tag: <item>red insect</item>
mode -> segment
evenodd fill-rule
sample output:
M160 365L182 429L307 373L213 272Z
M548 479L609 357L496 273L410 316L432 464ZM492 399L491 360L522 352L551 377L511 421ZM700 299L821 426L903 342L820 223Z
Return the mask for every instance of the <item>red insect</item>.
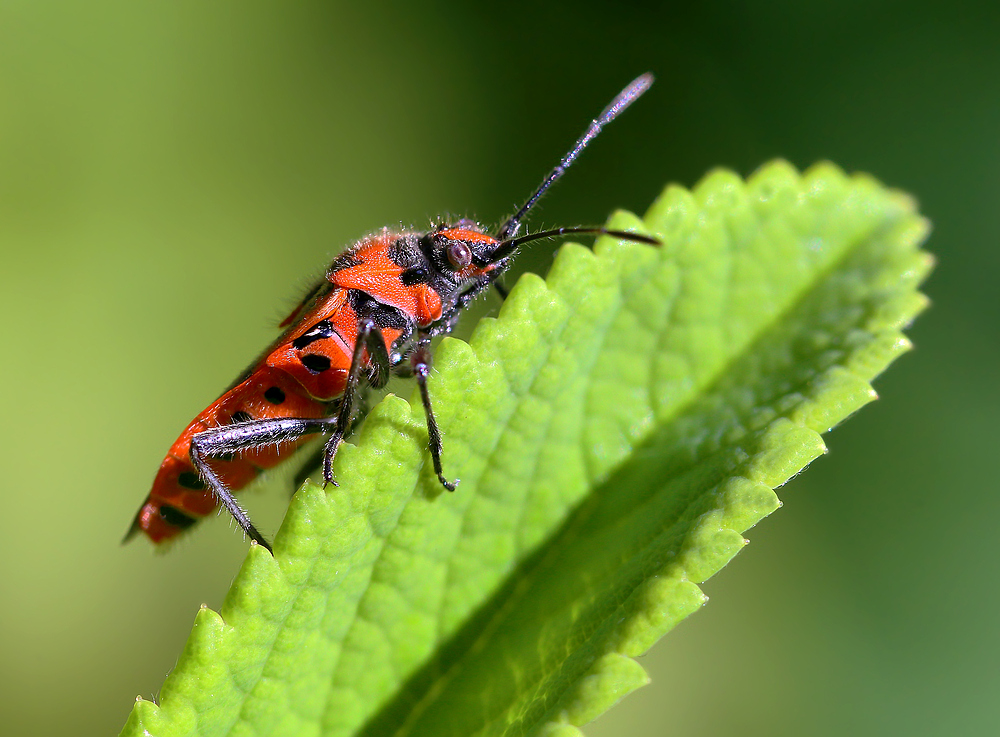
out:
M232 494L248 485L260 472L286 460L313 434L329 434L322 453L323 480L334 484L331 470L336 451L350 426L361 383L380 389L392 374L416 377L425 412L433 467L442 485L450 491L457 486L443 475L441 439L428 390L431 337L451 331L464 307L492 284L504 295L496 280L509 267L520 246L531 241L574 233L600 233L653 245L658 241L641 235L596 228L560 228L517 237L523 219L601 129L648 89L654 78L646 73L629 84L606 108L525 203L493 236L472 220L438 225L428 232L394 232L386 229L363 239L334 259L325 275L281 325L285 330L229 389L191 422L169 450L125 540L142 530L155 544L170 540L223 504L250 538L271 549Z

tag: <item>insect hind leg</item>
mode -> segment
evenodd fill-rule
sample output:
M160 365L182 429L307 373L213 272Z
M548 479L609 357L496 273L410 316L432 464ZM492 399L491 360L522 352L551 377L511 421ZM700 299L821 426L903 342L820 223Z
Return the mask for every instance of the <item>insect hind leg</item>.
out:
M294 440L306 434L329 432L334 420L327 418L311 419L303 418L282 418L249 421L213 428L194 435L191 440L189 455L194 466L222 506L226 508L238 524L248 536L273 554L271 546L252 523L248 515L209 463L209 459L221 457L269 444Z

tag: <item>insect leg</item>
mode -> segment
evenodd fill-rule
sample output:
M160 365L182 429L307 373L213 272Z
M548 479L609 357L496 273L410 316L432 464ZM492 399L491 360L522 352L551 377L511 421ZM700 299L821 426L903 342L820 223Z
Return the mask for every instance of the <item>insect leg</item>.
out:
M493 285L496 291L500 297L501 301L505 301L509 293L509 291L504 284L498 281L494 281Z
M460 480L457 479L453 482L448 481L443 474L443 470L441 458L442 450L442 442L440 432L433 412L427 384L427 380L430 373L431 362L430 339L426 337L419 340L411 356L411 362L418 385L426 418L430 450L434 469L441 484L449 491L454 491Z
M463 310L484 290L488 288L494 283L493 278L488 275L481 278L467 291L459 295L456 300L455 307L445 319L439 321L432 326L421 331L422 336L429 337L450 333L457 324ZM505 289L500 295L506 297ZM398 370L397 374L402 375Z
M456 312L459 312L475 299L482 291L486 289L492 284L496 284L495 277L489 274L478 279L474 285L459 296L456 301ZM502 287L497 288L502 290Z
M389 360L383 335L372 319L363 319L360 323L351 363L341 403L340 409L333 432L324 448L323 469L324 485L329 484L337 485L332 476L332 464L340 444L350 425L352 409L355 397L358 392L358 383L364 365L363 358L367 348L371 370L368 381L378 389L388 381L390 371Z
M211 466L208 459L258 447L266 444L293 440L306 434L324 432L328 430L332 421L328 418L311 419L291 418L280 418L245 422L213 428L194 435L191 440L190 457L201 478L205 481L220 503L225 507L248 536L269 551L273 552L270 545L252 523L248 516Z
M311 452L310 452L293 477L290 493L294 494L316 471L321 471L325 453L325 443L321 443ZM355 422L365 417L370 409L369 403L370 397L368 392L359 391L355 402L357 406L353 414Z

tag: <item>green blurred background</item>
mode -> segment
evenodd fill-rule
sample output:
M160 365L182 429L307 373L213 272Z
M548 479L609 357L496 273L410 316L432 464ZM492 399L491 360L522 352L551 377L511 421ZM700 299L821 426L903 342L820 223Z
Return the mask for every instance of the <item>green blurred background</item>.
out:
M247 547L225 519L213 520L166 555L153 555L145 542L117 545L175 434L261 349L300 289L343 245L384 224L422 224L448 211L497 222L523 197L613 93L642 70L659 76L651 93L608 131L546 202L532 226L601 222L615 206L643 210L668 180L689 185L718 164L746 173L780 155L801 167L824 157L915 193L936 228L929 245L941 263L926 287L935 305L910 332L917 348L875 384L883 399L828 437L831 454L779 492L786 506L749 534L754 544L705 588L714 601L645 656L654 682L588 728L593 737L619 735L689 735L995 734L1000 719L996 541L1000 329L996 283L1000 273L1000 14L992 3L790 2L641 6L606 2L383 5L300 3L101 2L0 3L0 345L2 504L0 591L0 731L5 735L108 735L120 729L136 694L153 697L175 661L200 603L218 607ZM249 504L267 534L276 530L288 493L288 474L277 474ZM543 271L552 254L542 246L519 266Z

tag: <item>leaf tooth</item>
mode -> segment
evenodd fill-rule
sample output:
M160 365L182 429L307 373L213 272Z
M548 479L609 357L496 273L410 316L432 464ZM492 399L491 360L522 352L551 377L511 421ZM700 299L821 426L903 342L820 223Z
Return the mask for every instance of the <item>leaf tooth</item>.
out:
M576 243L567 243L561 248L545 281L549 289L573 306L585 305L594 292L595 288L616 285L620 268L619 249L602 247L599 253Z
M718 168L711 171L696 184L693 190L696 202L706 211L706 215L714 218L719 212L728 214L737 209L742 209L747 201L746 192L743 180L733 171L723 168Z
M283 617L284 611L269 610L269 603L274 600L272 592L290 593L290 577L295 575L295 556L289 554L286 547L280 564L277 559L260 546L252 545L223 603L220 616L231 626L240 626L244 620L262 616L273 619Z
M906 212L916 214L919 209L919 204L917 198L911 194L901 190L893 188L888 188L887 192L889 200L894 206ZM920 217L920 219L928 223L928 230L930 229L929 222L926 218Z
M565 326L569 311L563 297L540 277L535 274L527 273L520 278L501 309L498 319L488 323L474 332L471 342L477 352L485 352L491 355L493 363L504 364L508 361L521 362L521 368L535 364L539 358L544 359L554 338L558 336ZM537 369L528 370L532 377ZM508 374L513 372L504 367Z
M912 198L904 193L894 190L890 190L890 199L899 199L903 205L910 205L912 209L907 209L908 216L903 219L901 227L895 232L894 239L898 248L907 251L914 251L920 248L929 236L933 228L928 218L917 214ZM933 268L934 258L932 254L922 250L922 258L929 262L928 269Z
M692 230L698 215L698 205L693 195L688 189L676 184L669 184L644 213L643 219L649 231L663 239L665 246L682 243Z
M317 484L306 484L291 498L285 520L274 542L275 555L280 562L281 569L294 585L300 585L307 572L308 561L317 554L322 544L323 533L330 525L327 496L326 492ZM244 578L241 574L233 584L239 584ZM266 574L273 573L265 568L260 571ZM342 483L349 482L337 475ZM234 585L232 592L236 592L238 587ZM335 473L340 468L339 463L335 468ZM344 446L340 452L349 450ZM252 556L248 556L248 565L250 561Z
M894 331L899 331L909 326L917 316L930 306L930 299L921 292L904 292L895 298L887 300L879 304L872 318L866 326L867 330L876 331L885 328L889 328Z
M596 659L589 670L574 685L572 695L564 702L565 706L556 723L563 724L583 725L597 717L625 696L650 682L649 676L638 662L628 656L615 652L610 652Z
M787 161L779 159L761 166L748 180L746 184L749 199L753 200L755 210L763 216L768 217L789 211L798 199L801 187L801 176L797 169Z
M161 690L160 709L154 714L159 723L151 731L155 734L169 730L173 734L193 733L199 721L199 715L210 710L213 697L219 692L231 689L232 685L227 664L233 653L236 639L233 629L226 624L218 613L203 604L196 616L194 625L179 661L178 667L167 677ZM188 672L198 674L197 678L187 677Z
M883 372L892 361L913 348L911 341L903 334L895 330L884 330L874 334L867 344L851 352L844 362L845 367L859 377L875 376Z
M622 654L634 657L644 654L658 640L688 616L697 611L707 602L708 598L697 585L689 580L675 563L671 562L661 573L646 580L630 595L623 608L624 612L623 619L618 628L614 648Z
M548 722L539 729L538 733L538 737L585 737L584 733L574 725L561 722Z
M860 181L857 174L849 177L841 167L829 160L823 160L815 163L806 168L802 175L802 182L805 188L813 191L826 190L834 188L841 190L847 186L851 180ZM863 176L864 182L874 182L874 178L867 176Z
M769 199L774 193L788 188L797 189L801 181L801 175L798 169L786 159L778 158L767 162L760 166L748 177L745 184L746 188L762 199Z
M634 258L634 253L640 253L650 247L607 235L602 235L597 238L593 246L593 253L600 258L610 258L616 260ZM644 221L635 214L627 210L619 209L614 211L605 223L605 227L615 230L634 232L639 234L653 236L649 231Z
M685 540L685 545L678 559L688 578L699 583L703 582L714 575L726 565L748 543L741 534L734 530L720 526L721 514L719 510L704 514L695 525Z
M120 734L125 735L140 735L147 737L162 733L165 722L165 716L158 705L139 696L136 701Z
M507 383L507 378L495 359L485 362L479 358L483 351L490 353L505 339L509 337L507 326L496 318L485 317L477 325L468 344L448 337L442 342L435 355L435 365L442 375L447 374L464 373L478 376L484 381L500 381L504 384L496 389L497 393L511 394L511 390ZM419 404L420 398L415 392L410 401Z
M815 430L789 419L779 418L756 440L751 459L745 466L744 474L750 480L767 486L773 489L783 484L818 457L826 452L826 447L821 437Z
M501 327L512 333L518 329L524 324L532 320L537 303L544 304L553 300L551 284L535 273L528 272L520 277L501 307L497 321ZM558 263L565 248L559 251L556 261Z
M814 380L810 389L810 399L790 414L791 422L798 423L803 434L803 448L820 448L823 444L817 433L814 438L815 444L807 441L807 433L827 432L865 405L878 398L870 383L843 366L833 366ZM796 473L815 458L808 458L792 474ZM777 486L785 482L786 478L771 485ZM816 457L824 451L819 450ZM790 463L798 462L790 459Z
M751 528L782 505L771 486L754 481L744 476L734 476L725 482L719 494L721 513L720 525L741 533Z
M937 262L935 256L931 253L918 249L915 253L915 257L911 263L912 267L912 271L906 273L903 277L916 286L924 282L935 267ZM919 243L913 247L919 249Z

